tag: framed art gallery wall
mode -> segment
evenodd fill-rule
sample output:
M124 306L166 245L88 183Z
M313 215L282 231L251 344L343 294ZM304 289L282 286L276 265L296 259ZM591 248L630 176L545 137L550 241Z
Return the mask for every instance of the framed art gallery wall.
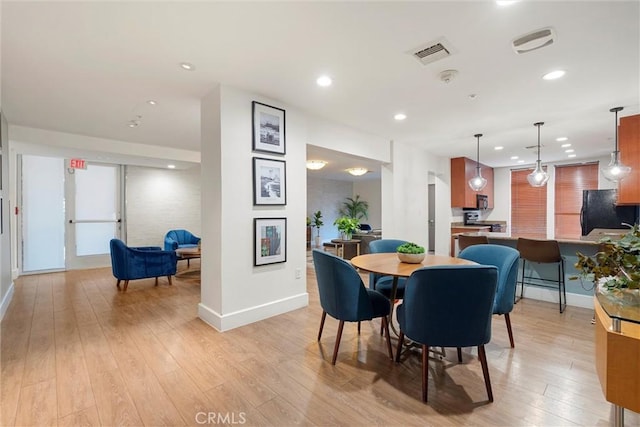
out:
M268 99L234 88L220 86L207 95L202 101L202 162L203 246L200 317L218 329L225 330L305 306L309 303L306 288L306 197L304 189L306 185L306 114L276 100ZM254 101L286 111L286 127L277 129L286 139L281 153L268 151L264 146L254 151ZM297 184L295 197L288 187L292 182ZM264 249L265 257L259 256ZM215 258L209 263L208 256ZM261 171L254 175L254 169Z

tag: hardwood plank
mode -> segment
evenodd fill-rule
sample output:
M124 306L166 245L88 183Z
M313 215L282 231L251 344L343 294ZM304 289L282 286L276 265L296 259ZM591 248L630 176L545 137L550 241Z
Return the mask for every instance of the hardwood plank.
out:
M28 386L22 388L15 421L15 425L20 426L45 426L56 425L58 416L57 407L56 383L53 379Z
M98 426L102 425L100 421L96 407L92 407L74 413L62 418L58 418L58 426L61 427L69 426L70 427L83 427Z
M282 398L277 397L259 406L257 410L268 419L271 425L322 425L320 424L315 424L309 419L299 410Z
M56 375L56 350L53 329L52 327L46 328L33 329L30 337L29 346L25 362L25 369L23 381L23 385L29 385L51 379L55 379Z
M166 373L158 377L160 383L180 413L184 421L188 425L199 425L198 421L204 417L197 414L206 414L212 411L219 411L218 403L214 400L211 400L208 395L204 394L183 370L178 369L174 371Z
M95 402L86 366L81 342L78 336L77 340L72 340L68 337L60 344L56 341L56 376L57 392L58 414L61 418L78 411L94 406Z
M110 370L102 370L91 371L91 382L96 404L96 408L102 425L142 425L143 423L140 417L133 399L129 393L121 374L118 369ZM138 403L143 405L143 402Z

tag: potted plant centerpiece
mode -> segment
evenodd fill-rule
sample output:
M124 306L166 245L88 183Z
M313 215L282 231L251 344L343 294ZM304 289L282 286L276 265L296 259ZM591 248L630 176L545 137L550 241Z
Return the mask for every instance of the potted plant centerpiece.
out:
M615 298L640 306L640 228L635 224L628 233L618 240L613 240L608 236L600 241L602 249L592 257L577 253L578 260L574 267L580 272L580 277L591 281L595 284L597 291L610 297Z
M401 262L410 263L420 263L424 260L425 256L425 251L424 247L423 247L411 242L408 242L397 247L397 256Z
M345 216L343 216L336 219L334 223L337 227L341 233L343 240L351 240L353 233L359 230L359 223L358 219L352 218Z
M316 247L320 247L320 227L324 225L322 219L322 214L320 210L318 210L318 211L314 213L311 219L311 227L316 229L315 244Z

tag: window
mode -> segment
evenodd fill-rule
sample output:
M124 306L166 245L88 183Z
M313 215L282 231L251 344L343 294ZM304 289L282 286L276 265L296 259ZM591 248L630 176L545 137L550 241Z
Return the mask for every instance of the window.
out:
M582 205L582 198L583 190L590 190L598 188L598 163L593 163L589 164L556 166L555 173L555 238L579 238L581 234L580 213Z
M511 234L515 237L524 237L546 239L547 185L538 188L530 186L527 180L527 175L532 171L529 169L511 171Z

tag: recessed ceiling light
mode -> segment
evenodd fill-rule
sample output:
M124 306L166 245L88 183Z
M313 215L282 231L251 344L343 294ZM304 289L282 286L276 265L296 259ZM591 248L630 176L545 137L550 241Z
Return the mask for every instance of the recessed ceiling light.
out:
M158 102L154 100L146 100L147 104L154 106L158 105Z
M327 87L332 85L332 79L328 76L324 75L319 77L318 77L316 81L317 85L323 87Z
M135 120L132 120L128 122L128 127L133 128L138 127L140 124L140 122Z
M496 4L499 6L508 6L512 5L518 1L516 0L496 0Z
M494 150L499 151L499 150L503 150L505 148L502 146L496 146L495 145Z
M562 144L561 147L563 148L567 148L571 146L571 144L569 143L564 143L566 144Z
M519 161L516 163L522 164L526 162L523 160L517 160Z
M168 166L167 164L167 168L171 169L175 169L177 167L173 164L169 164Z
M556 138L557 143L558 142L562 142L568 140L568 138L566 137L560 137Z
M516 160L520 157L518 156L511 156L510 159L512 160Z
M545 80L552 80L560 78L564 76L566 72L563 70L556 70L545 74L542 78Z
M575 158L576 156L576 154L569 154L568 157L571 158Z
M193 71L195 70L195 66L193 64L186 62L182 62L181 64L180 62L180 67L185 70L189 71Z
M406 119L407 118L406 114L402 113L398 113L394 115L394 119L397 121L401 121Z
M469 98L473 100L475 100L477 98L477 94L471 94L467 96L469 97Z
M565 150L565 153L572 153L576 150L572 149L569 149Z

